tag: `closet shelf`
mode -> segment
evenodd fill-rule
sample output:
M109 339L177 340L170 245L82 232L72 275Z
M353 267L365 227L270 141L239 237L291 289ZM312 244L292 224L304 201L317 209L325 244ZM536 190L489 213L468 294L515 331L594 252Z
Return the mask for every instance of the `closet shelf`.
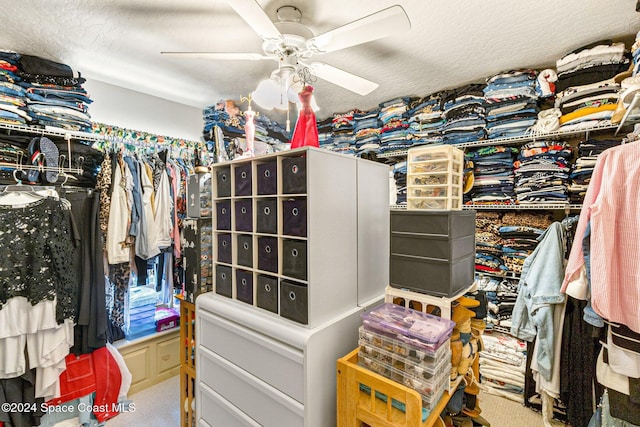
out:
M475 141L451 145L460 148L500 145L511 145L520 144L538 139L577 135L593 131L618 129L618 125L613 125L609 122L605 122L605 124L601 124L586 128L571 130L559 130L546 133L537 133L514 137L489 139ZM408 154L408 149L392 151L379 154L377 158L385 158L404 157Z
M528 203L526 204L466 204L462 206L463 210L535 210L582 210L582 204L553 203L538 204L532 203ZM392 204L389 209L398 209L402 210L408 207L404 204Z
M22 170L37 170L42 172L47 171L53 171L61 173L65 173L82 174L84 169L79 168L61 167L63 166L53 167L41 166L29 165L25 165L7 162L0 162L0 170L13 170L17 171Z
M5 123L0 123L0 129L12 131L16 131L46 136L50 136L61 137L65 139L72 139L92 141L103 141L105 136L84 132L76 131L56 130L40 128L28 126L7 124Z

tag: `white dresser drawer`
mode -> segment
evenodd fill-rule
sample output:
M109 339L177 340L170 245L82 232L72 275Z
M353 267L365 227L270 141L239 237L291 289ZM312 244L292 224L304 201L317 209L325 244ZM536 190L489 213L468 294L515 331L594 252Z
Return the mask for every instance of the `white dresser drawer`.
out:
M260 427L260 425L234 406L228 402L220 395L205 385L200 383L198 389L198 401L200 402L200 409L198 413L201 414L198 423L198 427Z
M304 406L300 403L242 369L200 345L198 351L198 362L199 366L198 375L199 387L202 388L205 383L231 404L265 427L292 427L304 425Z
M301 403L304 403L304 369L303 365L304 357L301 350L225 319L212 313L201 310L198 314L200 321L197 340L200 346L205 348L252 374Z

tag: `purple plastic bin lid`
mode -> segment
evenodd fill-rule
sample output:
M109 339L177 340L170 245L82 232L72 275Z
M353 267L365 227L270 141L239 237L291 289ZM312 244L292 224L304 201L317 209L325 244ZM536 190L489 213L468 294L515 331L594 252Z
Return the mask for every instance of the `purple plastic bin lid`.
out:
M363 323L377 329L394 333L430 344L439 344L446 340L451 334L456 322L391 303L384 303L362 314Z

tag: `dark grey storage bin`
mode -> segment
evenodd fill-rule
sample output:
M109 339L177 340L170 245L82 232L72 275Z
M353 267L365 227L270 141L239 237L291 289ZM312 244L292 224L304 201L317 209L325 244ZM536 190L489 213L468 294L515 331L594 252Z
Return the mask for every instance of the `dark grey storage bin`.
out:
M278 288L278 281L277 277L262 275L258 275L256 285L256 305L259 307L274 313L278 314L278 297L279 293Z
M306 285L281 279L280 286L280 315L283 317L305 325L308 324L308 290Z
M391 232L402 232L416 234L425 234L450 237L454 238L467 236L475 234L475 211L431 211L401 210L392 210L390 213L391 227L390 225Z
M435 296L453 297L471 285L474 280L475 254L459 258L453 261L445 261L436 259L415 257L393 254L390 261L390 286L397 288L403 288Z
M277 160L273 160L263 163L257 165L257 174L256 178L257 184L257 195L273 195L277 194Z
M244 199L240 200L235 200L235 230L238 231L250 232L253 231L253 224L252 203L252 199Z
M218 247L217 261L230 264L232 263L232 241L231 234L225 233L217 234L217 249Z
M250 196L252 192L252 166L250 162L246 163L240 164L234 166L234 173L235 181L234 185L235 189L234 196Z
M231 196L231 174L230 165L225 167L216 168L217 194L218 198Z
M471 235L457 238L452 238L436 236L429 236L414 234L391 233L391 254L407 255L432 258L447 261L452 261L464 256L475 254L475 236Z
M200 218L200 188L199 175L190 175L187 184L186 188L187 192L187 218Z
M296 199L283 200L282 215L283 213L283 235L306 237L307 235L307 198L296 198Z
M291 277L302 280L307 280L307 242L301 240L285 239L283 240L282 257L282 274Z
M306 157L287 157L282 159L282 190L283 194L301 194L306 193L307 189L306 182Z
M216 265L216 283L215 287L216 293L230 298L232 297L232 268L227 266Z
M260 233L277 234L278 214L277 199L258 199L256 207L257 210L256 215L256 231Z
M249 271L241 270L236 270L236 299L251 305L253 305L253 273Z
M231 200L226 200L217 202L216 203L216 228L219 230L231 230Z
M276 237L258 237L258 269L275 273L278 273L278 241Z
M253 267L253 235L237 235L237 264L242 266L249 267Z

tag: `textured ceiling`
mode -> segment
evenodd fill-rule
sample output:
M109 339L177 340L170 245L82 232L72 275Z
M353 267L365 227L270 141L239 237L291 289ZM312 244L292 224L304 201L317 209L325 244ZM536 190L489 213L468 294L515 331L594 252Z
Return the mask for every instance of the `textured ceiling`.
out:
M636 0L541 0L529 1L495 0L474 1L462 0L257 0L274 22L278 7L289 4L297 6L303 13L301 21L317 35L394 4L401 4L411 19L412 28L408 32L313 58L377 82L381 85L366 98L319 79L315 84L319 118L354 108L367 109L396 96L421 95L479 80L498 71L523 67L551 67L564 53L599 39L632 40L640 29L640 13L635 12ZM261 39L224 0L2 0L3 19L0 29L0 48L41 56L67 64L87 77L200 108L221 99L238 99L251 91L277 67L273 61L217 61L202 59L181 59L160 55L160 51L188 51L261 52Z

